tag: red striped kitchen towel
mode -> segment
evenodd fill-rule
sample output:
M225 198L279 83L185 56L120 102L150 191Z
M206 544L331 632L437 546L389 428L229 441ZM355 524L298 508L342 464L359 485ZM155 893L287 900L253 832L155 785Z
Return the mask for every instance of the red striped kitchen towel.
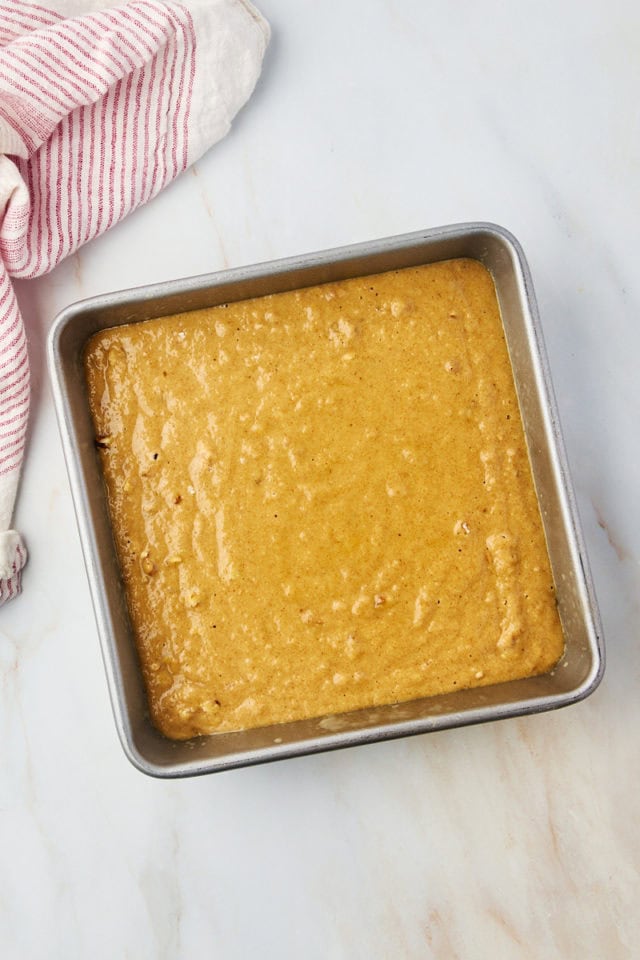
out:
M20 591L26 550L18 533L10 528L26 436L29 397L29 370L25 330L9 277L32 278L47 272L86 241L96 237L154 195L228 131L233 116L248 99L257 80L269 35L268 24L248 0L60 0L38 3L0 0L0 605Z

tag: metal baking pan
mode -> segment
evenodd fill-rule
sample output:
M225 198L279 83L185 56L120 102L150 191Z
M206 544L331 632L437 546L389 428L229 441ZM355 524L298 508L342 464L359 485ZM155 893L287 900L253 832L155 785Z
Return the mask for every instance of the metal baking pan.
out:
M490 224L472 223L434 229L96 297L68 306L56 319L49 336L48 355L55 402L117 728L125 752L134 765L147 774L162 777L195 775L303 754L549 710L579 701L597 688L605 664L600 622L566 463L529 270L518 242L506 230ZM122 586L88 406L82 358L87 338L103 328L342 279L464 256L482 261L494 278L513 369L552 566L566 642L565 654L551 674L332 716L233 733L216 734L178 743L165 738L152 726Z

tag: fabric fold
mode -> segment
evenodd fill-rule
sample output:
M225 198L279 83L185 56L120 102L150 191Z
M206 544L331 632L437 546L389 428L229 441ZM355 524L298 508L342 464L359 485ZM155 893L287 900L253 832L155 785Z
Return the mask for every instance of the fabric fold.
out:
M28 554L18 534L10 528L25 443L29 400L29 371L25 330L9 277L33 278L52 270L61 260L147 202L229 131L232 119L253 92L269 37L269 25L248 0L131 0L117 4L96 0L57 0L54 10L45 3L0 0L0 604L20 591L20 574Z

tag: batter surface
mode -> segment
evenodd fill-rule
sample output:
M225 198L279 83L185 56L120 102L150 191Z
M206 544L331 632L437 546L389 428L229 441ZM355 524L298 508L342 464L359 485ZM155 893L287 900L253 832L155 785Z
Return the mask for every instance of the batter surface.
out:
M323 715L547 672L562 655L563 637L515 391L492 279L478 261L457 260L311 288L106 330L91 338L86 351L86 376L116 542L154 722L165 735L175 739Z

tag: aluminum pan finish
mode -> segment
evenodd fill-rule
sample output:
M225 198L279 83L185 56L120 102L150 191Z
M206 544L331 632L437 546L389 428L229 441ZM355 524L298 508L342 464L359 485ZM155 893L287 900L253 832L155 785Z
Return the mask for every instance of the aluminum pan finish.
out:
M473 223L438 228L105 295L71 305L58 315L49 334L48 357L53 393L117 729L126 755L142 772L159 777L187 776L320 751L549 710L581 700L595 689L605 668L601 625L564 451L530 273L520 246L509 232L493 224ZM98 329L280 291L456 257L478 258L491 272L495 282L547 538L566 641L565 657L549 675L334 716L176 743L161 736L151 724L118 569L87 403L81 357L85 341Z

